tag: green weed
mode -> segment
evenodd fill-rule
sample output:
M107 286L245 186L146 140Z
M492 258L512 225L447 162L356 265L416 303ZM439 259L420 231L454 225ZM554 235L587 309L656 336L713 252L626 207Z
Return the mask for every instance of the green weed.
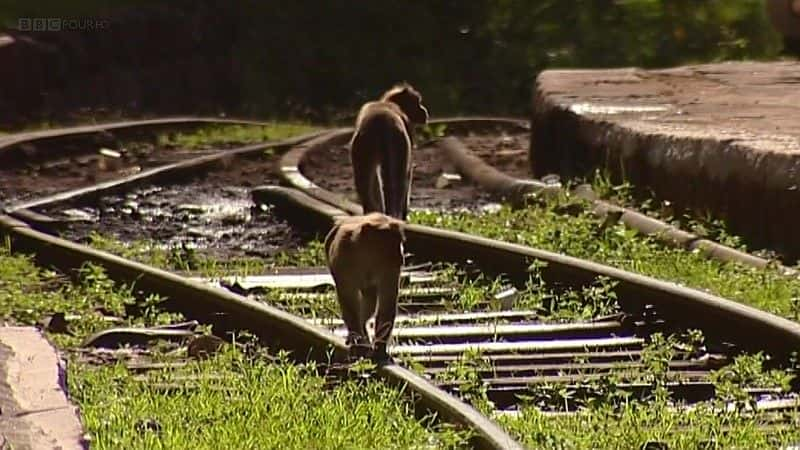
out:
M92 439L92 447L97 449L206 448L289 448L293 449L386 448L465 448L468 435L446 426L432 426L429 418L419 422L413 417L413 405L404 398L401 390L391 388L378 381L348 381L331 388L314 369L314 365L294 365L283 358L271 359L248 357L236 347L232 347L208 360L195 362L182 369L151 373L144 379L136 378L121 365L94 368L79 365L68 379L71 395L81 404L84 422Z
M760 269L708 259L700 253L669 247L648 236L641 235L621 224L602 225L589 211L584 210L570 216L557 212L566 200L557 199L529 208L514 210L506 206L491 214L466 212L440 213L418 211L411 214L412 222L481 235L492 238L574 256L707 291L795 320L800 319L800 308L796 299L800 297L800 280L789 279L773 268Z
M164 147L199 148L207 148L229 143L248 144L286 139L293 136L313 131L315 127L305 124L281 123L277 122L267 126L245 125L216 125L203 127L192 132L166 133L158 136L158 145Z

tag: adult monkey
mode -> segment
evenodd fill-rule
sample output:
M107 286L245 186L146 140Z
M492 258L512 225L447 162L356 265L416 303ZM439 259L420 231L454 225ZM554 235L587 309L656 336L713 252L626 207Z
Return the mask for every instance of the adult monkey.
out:
M354 173L355 187L365 214L380 212L404 221L407 219L412 174L411 153L413 146L413 124L427 124L428 112L421 102L421 95L409 83L400 83L385 92L379 101L369 102L363 105L359 112L351 144L351 161Z

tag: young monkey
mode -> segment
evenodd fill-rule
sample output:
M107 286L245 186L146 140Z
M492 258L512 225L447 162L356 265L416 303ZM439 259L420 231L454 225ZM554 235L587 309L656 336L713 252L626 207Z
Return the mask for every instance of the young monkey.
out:
M421 102L421 95L409 84L403 83L395 86L383 94L380 100L365 103L359 111L351 144L351 161L354 173L355 187L365 214L372 212L381 212L398 219L406 220L407 216L412 174L411 153L413 146L413 124L427 124L428 112Z
M350 347L351 356L357 355L358 349L370 344L365 324L369 318L376 314L373 350L373 359L380 362L390 361L386 348L392 333L397 310L397 301L401 268L404 263L403 248L404 237L403 222L381 213L372 213L367 215L339 218L325 239L325 247L328 265L336 286L337 296L344 322L348 330L347 343Z

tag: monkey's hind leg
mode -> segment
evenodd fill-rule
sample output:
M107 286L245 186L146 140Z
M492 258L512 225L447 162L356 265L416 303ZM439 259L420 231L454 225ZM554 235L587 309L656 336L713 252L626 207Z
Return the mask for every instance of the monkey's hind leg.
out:
M397 302L399 291L399 266L398 270L390 275L384 276L378 288L378 302L375 323L375 333L373 343L373 358L376 362L383 363L392 363L392 358L388 355L387 346L391 338L397 311Z
M361 298L360 311L361 319L366 330L366 323L371 317L375 315L378 296L377 286L369 286L361 289Z
M366 349L368 349L369 341L364 323L366 322L361 317L360 305L361 303L361 293L357 286L340 277L334 276L338 302L340 306L342 317L348 332L346 343L350 348L351 356L366 356Z

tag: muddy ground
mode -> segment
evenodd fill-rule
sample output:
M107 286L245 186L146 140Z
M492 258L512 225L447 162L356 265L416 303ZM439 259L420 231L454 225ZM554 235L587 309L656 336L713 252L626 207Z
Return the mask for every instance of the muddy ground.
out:
M126 242L149 240L164 246L194 248L216 258L247 256L269 257L279 251L295 248L310 236L294 229L270 210L256 210L250 198L250 187L266 184L278 184L277 163L279 156L258 155L233 160L225 166L185 179L173 179L172 183L138 187L124 194L109 195L93 200L41 208L37 212L68 220L60 231L65 238L86 243L92 231ZM422 144L414 153L414 181L412 187L412 208L442 211L458 209L476 210L494 204L491 197L465 181L452 180L445 188L436 188L443 172L453 172L435 146ZM519 130L504 130L455 131L470 149L500 169L512 175L525 177L527 173L526 155L528 143L527 131ZM346 147L338 146L311 154L303 169L304 173L316 183L330 190L350 196L355 200L349 156ZM67 175L59 179L57 170L50 172L49 183L63 186L74 180L91 183L86 177L98 173L85 164L72 167L68 165L61 172ZM140 160L157 166L159 158L173 158L175 153L151 151ZM52 186L42 186L44 193L63 190ZM102 175L112 179L112 172L107 171ZM44 182L45 178L35 177L36 182Z
M241 159L224 169L201 174L182 183L145 186L122 195L105 196L90 204L64 205L38 210L48 215L79 220L67 225L62 231L62 237L84 242L92 231L127 242L147 239L165 246L184 246L201 250L211 256L222 258L236 256L269 256L279 251L294 248L307 238L269 211L256 210L250 198L250 187L263 184L275 184L279 181L274 170L276 159L275 155Z
M190 150L167 147L161 147L149 142L133 142L117 147L105 147L78 148L73 152L68 151L60 152L61 156L54 159L29 163L8 164L0 165L0 205L9 205L53 194L135 174L148 169L211 153L216 150ZM72 158L62 155L76 153ZM92 142L85 142L86 147L92 146ZM102 153L103 148L111 151Z
M494 202L491 196L475 186L465 181L452 180L443 188L437 188L437 182L444 182L441 178L443 173L454 173L453 168L449 165L436 147L429 144L421 143L413 153L413 162L414 166L411 199L411 209L430 209L436 211L463 209L475 210ZM529 134L521 130L503 130L480 130L476 132L468 132L464 130L451 134L459 137L470 150L498 169L510 175L522 178L528 177L527 153L529 142ZM358 201L354 188L352 170L349 159L349 147L342 145L323 149L310 153L301 170L312 181L325 189L344 194L354 201Z

